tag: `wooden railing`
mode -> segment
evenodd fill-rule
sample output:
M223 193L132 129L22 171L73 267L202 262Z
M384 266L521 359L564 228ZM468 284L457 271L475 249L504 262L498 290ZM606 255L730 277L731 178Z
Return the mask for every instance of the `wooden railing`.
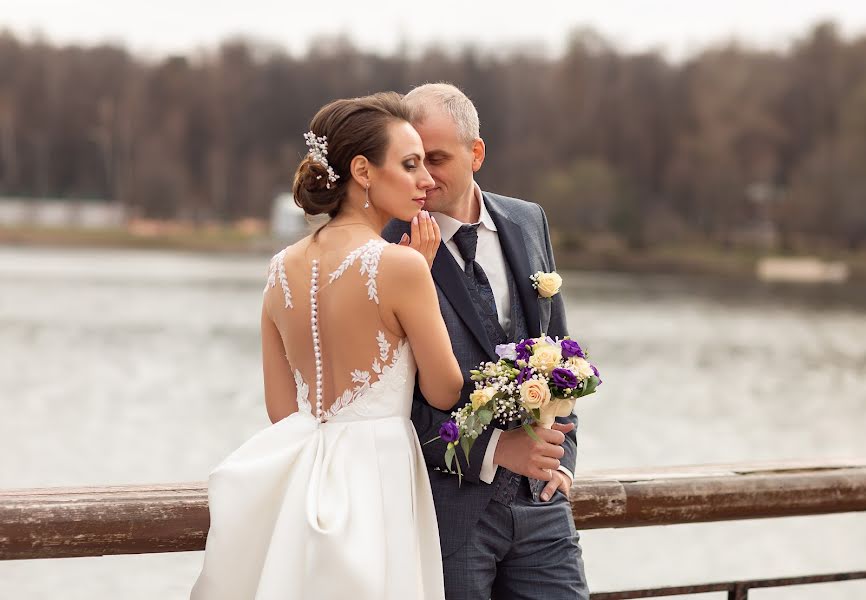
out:
M785 462L687 466L599 472L584 476L578 475L571 492L573 512L577 529L612 528L797 516L866 511L866 458L831 462Z
M808 463L713 465L580 473L571 491L572 512L577 529L631 527L866 511L866 459L826 463ZM209 524L205 483L75 488L55 488L0 491L0 560L74 557L203 550ZM752 588L866 578L866 571L770 580L738 581L630 591L593 593L593 600L621 600L726 590L730 600L743 600Z
M807 463L715 465L598 472L578 475L571 492L573 516L578 529L611 528L866 511L866 459L830 463ZM0 556L1 560L92 556L203 550L209 523L205 483L74 488L50 488L0 491Z

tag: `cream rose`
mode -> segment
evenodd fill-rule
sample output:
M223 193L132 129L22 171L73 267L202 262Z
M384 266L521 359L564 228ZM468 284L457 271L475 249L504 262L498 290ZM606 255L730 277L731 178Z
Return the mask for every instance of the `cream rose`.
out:
M477 410L482 406L488 403L493 397L495 393L495 389L487 387L489 388L484 388L473 391L470 395L470 399L473 409Z
M536 288L540 296L545 298L549 298L559 293L562 283L562 278L558 273L554 272L547 273L541 272L535 273Z
M561 349L557 346L545 343L538 343L533 346L533 353L529 360L529 365L547 375L557 366L561 360Z
M531 409L541 408L547 405L551 398L550 390L546 383L537 379L529 379L520 385L520 396L523 404L526 408Z
M594 373L589 362L583 358L577 357L572 357L568 359L568 363L576 377L581 381L585 380L594 375Z

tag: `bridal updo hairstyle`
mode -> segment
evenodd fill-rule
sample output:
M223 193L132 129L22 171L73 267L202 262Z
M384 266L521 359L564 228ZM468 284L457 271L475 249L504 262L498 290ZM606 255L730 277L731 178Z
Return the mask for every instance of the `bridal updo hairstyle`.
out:
M295 203L310 215L327 214L332 218L337 215L346 196L351 176L349 170L352 159L358 155L364 155L373 165L380 166L383 162L389 141L387 127L390 122L397 120L409 121L409 112L404 106L400 95L393 92L384 92L360 98L336 100L322 107L312 119L310 129L315 136L327 138L327 163L339 178L327 187L329 182L327 168L308 154L300 164L294 177L293 192Z

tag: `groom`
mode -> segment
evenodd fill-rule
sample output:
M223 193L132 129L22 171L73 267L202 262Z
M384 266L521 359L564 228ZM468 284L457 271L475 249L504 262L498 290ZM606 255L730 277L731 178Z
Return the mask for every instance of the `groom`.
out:
M425 149L425 164L436 185L427 192L425 208L433 214L441 229L442 241L432 267L442 313L465 381L456 409L465 404L474 388L468 372L480 363L497 360L495 346L545 333L553 337L567 335L564 306L559 293L551 299L540 298L528 278L537 271L555 271L546 216L537 204L481 191L473 179L485 159L485 149L474 104L458 89L450 84L425 84L404 96ZM444 442L438 441L423 446L438 517L447 600L585 599L589 598L577 532L574 527L568 496L576 463L576 416L558 419L552 430L536 429L542 443L535 442L520 428L489 428L473 444L468 465L458 450L464 478L459 488L457 476L446 473ZM440 425L450 417L427 404L416 385L411 419L423 443L437 437ZM386 239L395 243L409 233L409 224L392 220L382 233Z

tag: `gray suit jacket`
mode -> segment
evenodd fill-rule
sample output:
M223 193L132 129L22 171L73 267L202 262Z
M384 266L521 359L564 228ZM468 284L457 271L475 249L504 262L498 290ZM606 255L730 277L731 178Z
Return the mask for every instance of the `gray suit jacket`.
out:
M540 298L531 285L529 276L538 271L553 272L555 266L546 217L542 208L536 204L487 192L482 192L485 204L496 225L500 243L517 285L519 298L514 300L522 305L530 337L538 337L542 331L553 337L568 335L564 305L560 293L549 299ZM468 465L461 450L457 452L464 476L462 486L458 487L458 478L439 469L445 469L445 443L440 440L422 446L430 477L440 530L440 540L443 556L453 553L465 542L467 531L473 527L490 500L499 479L511 475L505 468L499 468L493 484L481 483L479 476L485 452L493 431L489 428L474 444ZM465 404L474 388L468 372L483 362L497 359L494 345L488 338L465 285L464 275L448 249L441 244L431 270L436 286L440 307L452 344L452 348L464 375L464 386L455 409ZM427 403L416 385L411 418L422 443L437 438L440 425L450 418L450 413L439 411ZM409 224L401 221L391 221L381 233L386 240L396 242L409 230ZM573 431L566 435L562 464L573 469L576 459L576 435ZM577 418L573 415L558 421L577 423Z

